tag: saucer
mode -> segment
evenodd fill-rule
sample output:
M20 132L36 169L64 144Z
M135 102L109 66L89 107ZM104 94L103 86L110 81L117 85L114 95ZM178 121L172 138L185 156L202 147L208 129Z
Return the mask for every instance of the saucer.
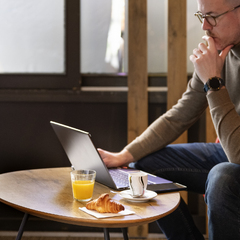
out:
M157 193L153 191L147 190L145 192L143 196L139 197L136 198L132 197L131 192L130 190L125 190L119 193L119 195L123 198L129 201L134 202L146 202L153 198L157 196Z

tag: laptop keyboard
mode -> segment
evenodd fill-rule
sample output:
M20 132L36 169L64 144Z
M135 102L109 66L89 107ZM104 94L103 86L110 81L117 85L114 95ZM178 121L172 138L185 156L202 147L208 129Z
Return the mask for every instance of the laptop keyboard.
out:
M109 172L112 177L114 181L117 186L123 186L127 187L129 186L128 173L125 172L120 170L116 171L117 170L109 170Z
M129 172L123 171L125 170L117 169L109 169L109 172L112 177L113 180L118 187L125 188L129 187L129 180L128 178ZM148 175L148 185L159 183L160 182L156 182L156 176L150 175ZM166 182L170 182L171 181L165 180ZM161 183L163 183L162 181L161 179ZM134 171L133 169L132 171Z

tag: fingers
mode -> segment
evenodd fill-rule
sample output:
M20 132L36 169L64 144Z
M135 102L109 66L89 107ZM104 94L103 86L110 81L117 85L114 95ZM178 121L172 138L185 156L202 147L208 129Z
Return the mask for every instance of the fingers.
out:
M203 43L199 43L198 46L198 48L196 48L193 50L193 54L195 57L200 58L201 55L207 53L208 50L207 46Z
M202 42L198 44L198 47L201 52L202 53L206 53L208 51L208 47L203 43Z
M116 154L99 148L97 149L102 159L107 167L117 167L119 166L118 161L118 157L117 159Z
M201 38L204 39L207 43L208 46L207 46L203 43L199 43L198 47L200 51L198 51L194 49L193 53L197 53L196 56L199 57L203 52L203 54L207 52L209 48L210 50L212 49L213 51L217 51L214 41L212 37L208 36L207 37L206 35ZM228 46L224 49L222 51L219 55L223 61L224 61L227 55L230 50L234 45L230 45Z
M201 56L202 52L200 49L195 48L193 51L193 55L198 58Z
M196 58L196 56L194 55L190 55L189 57L190 61L194 63L194 62Z
M103 149L99 148L97 148L98 152L101 153L99 152L104 153L105 151Z
M213 49L217 51L213 38L209 36L205 35L201 38L203 39L207 42L208 46L209 49ZM230 50L234 45L230 45L226 47L225 47L219 55L222 59L223 60L225 59L227 55ZM202 50L201 47L200 49Z
M97 149L99 153L101 153L105 150L98 148Z
M102 149L99 148L97 149L99 153L102 158L105 158L107 154L107 151L106 151Z
M212 37L205 35L201 38L206 41L209 49L213 49L217 50L213 39Z
M107 153L110 153L102 149L98 148L97 150L99 153L102 159L108 168L109 166L110 168L111 163L111 159L109 158L109 154Z

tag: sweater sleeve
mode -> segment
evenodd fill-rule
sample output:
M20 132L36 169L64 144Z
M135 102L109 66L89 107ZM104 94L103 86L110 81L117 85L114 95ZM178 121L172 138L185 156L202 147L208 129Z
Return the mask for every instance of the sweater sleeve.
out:
M207 97L209 104L211 116L218 136L221 144L230 162L240 164L240 146L239 142L240 130L240 117L236 111L235 107L230 98L227 89L222 89L219 91L211 92Z
M171 109L161 116L156 120L138 137L128 145L125 147L133 156L135 160L139 160L139 159L164 147L176 139L186 130L193 124L197 121L207 107L206 95L203 90L203 86L202 82L198 79L196 75L194 74L192 79L188 82L187 89L180 100Z

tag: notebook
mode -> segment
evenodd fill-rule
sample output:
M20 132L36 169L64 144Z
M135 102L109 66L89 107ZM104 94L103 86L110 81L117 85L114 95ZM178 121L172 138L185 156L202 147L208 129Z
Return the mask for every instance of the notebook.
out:
M92 169L96 171L96 181L109 187L116 190L121 190L129 188L128 181L128 176L129 172L134 171L140 171L135 169L129 168L118 168L108 169L105 164L93 143L91 139L90 133L59 123L53 121L49 121L62 146L73 168L77 170L82 169ZM157 192L166 192L175 191L186 190L186 187L182 185L159 177L148 173L148 190L153 190Z

